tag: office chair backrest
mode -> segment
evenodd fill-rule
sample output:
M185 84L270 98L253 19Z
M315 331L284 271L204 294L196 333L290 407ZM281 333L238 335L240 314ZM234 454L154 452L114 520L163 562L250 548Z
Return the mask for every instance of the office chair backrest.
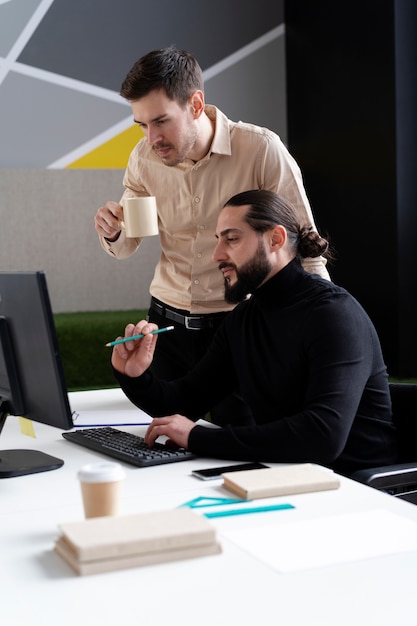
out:
M412 461L417 461L417 384L395 383L389 383L392 403L393 419L398 431L400 459L400 462L405 463Z

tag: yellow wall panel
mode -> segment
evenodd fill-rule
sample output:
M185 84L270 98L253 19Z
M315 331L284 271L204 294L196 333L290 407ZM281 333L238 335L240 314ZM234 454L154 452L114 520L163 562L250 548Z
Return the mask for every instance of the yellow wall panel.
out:
M124 131L90 152L68 165L67 168L80 169L125 169L130 153L139 140L143 137L143 133L136 124Z

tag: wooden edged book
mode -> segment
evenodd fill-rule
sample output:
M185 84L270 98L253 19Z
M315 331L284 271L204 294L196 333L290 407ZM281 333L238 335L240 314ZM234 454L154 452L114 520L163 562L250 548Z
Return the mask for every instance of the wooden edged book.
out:
M243 499L252 499L297 494L317 491L337 489L340 485L340 479L331 471L310 463L300 464L261 469L223 473L224 487L231 491Z
M221 553L221 547L217 540L215 529L207 519L186 508L174 509L127 516L90 518L80 522L68 523L60 525L61 534L55 542L55 551L80 575L92 574L177 560L217 554Z

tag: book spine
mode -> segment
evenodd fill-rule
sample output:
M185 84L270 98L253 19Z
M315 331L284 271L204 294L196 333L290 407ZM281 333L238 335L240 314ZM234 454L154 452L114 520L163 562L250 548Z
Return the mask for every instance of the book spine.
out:
M198 546L210 544L215 540L216 532L214 528L208 529L203 532L186 532L169 535L162 535L157 537L116 543L106 543L98 544L87 547L78 547L71 541L68 542L67 537L63 534L63 539L74 553L76 557L80 561L90 560L104 558L114 558L132 554L143 554L163 551L192 546Z
M183 560L219 554L222 552L221 545L217 542L213 542L209 544L198 546L192 546L185 548L133 556L114 559L108 559L85 562L79 562L70 558L56 546L56 551L78 575L88 575L138 567L179 560Z

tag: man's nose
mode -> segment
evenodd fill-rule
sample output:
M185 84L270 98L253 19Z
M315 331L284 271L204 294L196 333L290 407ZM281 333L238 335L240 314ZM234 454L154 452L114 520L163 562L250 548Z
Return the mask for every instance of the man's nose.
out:
M219 241L216 245L213 252L212 257L213 262L217 263L226 259L226 257L223 246L221 241Z
M148 145L152 146L156 143L161 140L161 135L159 130L155 128L148 128L147 139Z

